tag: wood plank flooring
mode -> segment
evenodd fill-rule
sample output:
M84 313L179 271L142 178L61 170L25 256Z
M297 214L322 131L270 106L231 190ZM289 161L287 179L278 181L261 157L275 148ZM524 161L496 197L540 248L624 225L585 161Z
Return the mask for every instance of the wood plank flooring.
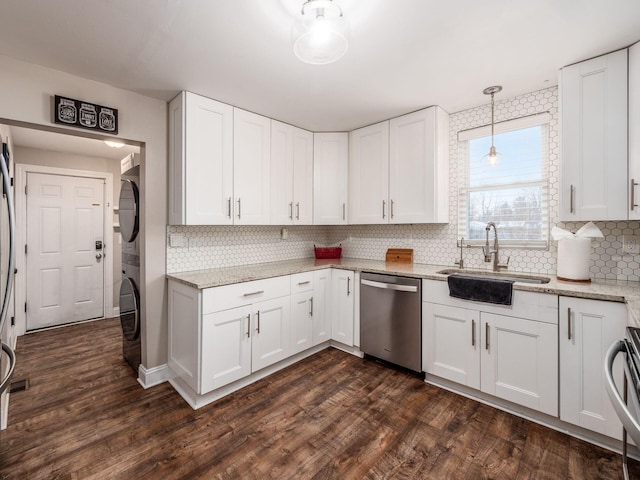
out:
M119 321L109 319L26 335L18 340L16 378L30 377L30 390L12 393L8 429L0 433L0 479L20 479L300 479L622 479L621 456L427 384L409 375L331 348L194 412L167 383L144 391L121 356ZM632 478L640 478L640 464L631 462Z

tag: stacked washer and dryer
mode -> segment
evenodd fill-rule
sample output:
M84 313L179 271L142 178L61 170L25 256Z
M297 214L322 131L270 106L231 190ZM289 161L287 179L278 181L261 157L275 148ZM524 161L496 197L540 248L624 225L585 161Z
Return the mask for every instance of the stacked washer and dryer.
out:
M123 334L123 355L125 359L137 374L141 359L140 310L140 297L139 293L140 277L140 255L139 244L140 222L140 204L139 185L140 177L139 154L132 153L121 161L121 189L119 199L119 217L122 253L122 279L119 298L120 317Z

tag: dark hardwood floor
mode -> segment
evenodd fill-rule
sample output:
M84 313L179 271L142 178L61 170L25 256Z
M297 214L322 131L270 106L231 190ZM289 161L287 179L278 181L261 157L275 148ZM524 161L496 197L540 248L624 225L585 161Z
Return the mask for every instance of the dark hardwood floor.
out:
M0 433L0 479L195 479L199 478L354 479L367 478L436 479L622 479L621 456L427 384L409 375L331 348L194 412L167 383L144 391L121 356L119 321L113 318L24 336L18 340L16 378L30 377L30 389L12 394L8 429ZM640 478L640 464L631 462L632 478Z

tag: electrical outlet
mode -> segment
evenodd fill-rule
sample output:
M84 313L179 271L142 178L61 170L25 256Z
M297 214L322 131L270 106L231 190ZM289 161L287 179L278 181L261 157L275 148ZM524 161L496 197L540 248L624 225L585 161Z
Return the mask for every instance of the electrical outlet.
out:
M623 252L630 254L636 255L640 254L640 237L631 235L623 235Z

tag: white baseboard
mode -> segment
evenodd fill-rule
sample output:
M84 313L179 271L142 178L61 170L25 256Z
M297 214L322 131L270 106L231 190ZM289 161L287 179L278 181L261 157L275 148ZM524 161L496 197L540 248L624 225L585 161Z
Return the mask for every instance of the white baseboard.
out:
M169 374L170 372L167 364L162 365L148 369L147 369L141 364L138 371L138 381L142 387L146 389L165 382L169 380Z

